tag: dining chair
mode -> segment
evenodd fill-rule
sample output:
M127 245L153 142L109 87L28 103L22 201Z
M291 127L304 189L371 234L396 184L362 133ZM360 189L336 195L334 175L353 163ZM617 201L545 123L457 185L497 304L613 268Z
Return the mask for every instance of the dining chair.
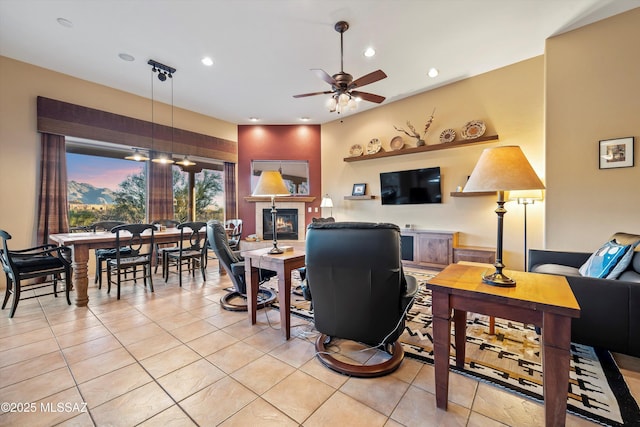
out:
M175 242L163 243L156 243L154 249L154 261L155 263L154 274L157 273L158 265L163 265L162 272L164 278L164 252L174 252L179 250L178 241L177 239ZM156 226L156 231L161 231L161 227L172 228L176 228L180 222L175 220L167 219L160 219L152 222L153 225Z
M182 288L182 275L183 267L186 266L188 271L191 271L193 277L195 277L195 269L200 268L203 280L207 279L205 271L206 265L207 241L206 222L183 222L177 226L181 233L177 251L165 252L163 264L165 282L168 281L171 266L176 266L179 277L179 284Z
M6 278L6 286L2 309L5 309L10 296L14 295L9 315L10 319L14 317L19 301L53 294L57 298L57 287L58 281L64 279L64 287L67 303L71 304L69 294L71 287L71 264L69 260L71 256L71 248L49 244L18 250L9 250L8 241L13 237L7 232L0 229L0 238L2 238L2 247L0 251L0 258ZM45 293L34 292L44 287L52 287L51 292ZM32 294L23 295L27 291L34 291Z
M117 286L117 299L120 300L121 290L121 283L129 281L136 281L137 277L138 267L141 267L143 282L146 288L148 278L150 291L154 292L152 277L152 270L155 226L151 224L124 224L112 228L111 232L116 234L116 247L124 250L115 251L115 256L106 261L106 265L108 284L107 292L109 295L112 283ZM151 234L150 239L148 243L143 243L141 234L147 232ZM126 274L132 272L132 277L128 278ZM111 276L115 272L115 281Z
M232 250L239 250L239 245L242 233L243 227L243 219L230 219L225 222L225 230L227 234L228 242Z
M101 289L102 285L102 281L103 263L114 257L118 251L116 248L99 248L95 249L95 268L96 270L94 283L98 283L98 288ZM90 228L93 233L100 232L108 232L115 227L126 223L119 221L100 221L92 224ZM125 256L127 253L127 248L119 248Z

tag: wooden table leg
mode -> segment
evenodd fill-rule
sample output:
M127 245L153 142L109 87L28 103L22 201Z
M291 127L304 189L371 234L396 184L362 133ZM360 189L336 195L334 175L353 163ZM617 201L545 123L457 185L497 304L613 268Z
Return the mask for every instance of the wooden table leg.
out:
M570 350L571 318L564 316L543 312L542 341L543 377L543 390L545 413L545 426L564 426L566 419L567 399L570 363Z
M251 258L245 258L245 268L247 291L246 295L247 297L247 307L251 324L255 324L257 320L257 300L259 285L259 277L258 268L252 267Z
M447 410L448 394L449 364L449 351L451 340L451 326L449 300L449 295L441 292L433 291L432 296L433 329L434 349L434 364L435 376L436 404L438 408Z
M495 335L495 317L493 316L489 316L489 334L491 335Z
M88 271L89 249L83 245L75 245L72 247L73 257L72 265L73 271L73 287L75 288L76 296L76 307L82 307L87 306L89 301L88 294Z
M277 273L278 275L278 299L280 306L280 311L281 328L286 340L290 339L290 311L291 289L291 271L286 269L283 265L279 265Z
M459 368L464 368L465 357L466 349L466 323L467 313L466 311L458 310L454 309L453 313L454 327L455 334L456 356L456 366Z

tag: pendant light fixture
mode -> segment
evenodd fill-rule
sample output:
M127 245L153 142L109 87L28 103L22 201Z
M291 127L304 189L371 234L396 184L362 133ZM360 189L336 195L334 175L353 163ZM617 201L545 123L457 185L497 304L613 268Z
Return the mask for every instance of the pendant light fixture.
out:
M151 161L155 163L166 164L173 164L172 153L161 152L156 154L153 149L154 141L153 135L154 121L154 81L153 77L156 72L158 73L158 79L162 82L166 81L168 76L171 80L171 103L172 131L171 152L173 148L173 73L176 73L176 69L150 59L147 64L152 66L151 88L152 92L152 157Z
M139 151L139 149L135 148L134 147L134 151L129 155L125 157L126 160L141 161L148 161L149 157Z

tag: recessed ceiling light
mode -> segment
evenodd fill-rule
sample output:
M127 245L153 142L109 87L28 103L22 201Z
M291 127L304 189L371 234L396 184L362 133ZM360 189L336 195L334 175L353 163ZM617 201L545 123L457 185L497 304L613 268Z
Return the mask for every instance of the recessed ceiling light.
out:
M305 122L311 121L310 120L310 118L308 117L302 117L301 116L300 121Z
M209 57L203 57L201 61L203 65L208 66L212 66L213 64L213 59Z
M120 59L130 62L135 60L135 59L132 55L125 53L119 53L118 55Z
M255 117L251 117L248 119L252 122L256 122L259 121L259 118Z
M371 47L368 47L363 53L365 57L373 57L376 53L375 49Z
M69 20L64 18L57 18L57 21L60 25L68 28L72 28L73 27L73 23Z
M438 76L439 75L439 71L437 69L432 67L428 71L428 76L432 78L434 78Z

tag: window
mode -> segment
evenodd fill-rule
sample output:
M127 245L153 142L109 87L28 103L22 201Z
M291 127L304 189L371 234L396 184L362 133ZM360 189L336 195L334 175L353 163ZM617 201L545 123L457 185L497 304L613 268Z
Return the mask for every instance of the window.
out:
M123 159L131 150L119 146L91 141L67 139L67 172L69 212L69 227L77 227L89 225L97 221L110 220L141 223L147 221L147 162L137 162ZM211 219L224 220L224 202L223 165L210 160L199 158L195 167L185 167L186 171L177 165L172 165L173 183L173 218L180 222L189 221L189 187L194 189L195 221L206 221ZM193 180L192 187L189 180Z
M215 165L204 165L201 172L193 173L194 182L195 208L195 221L207 221L213 219L224 221L223 171L215 169ZM175 218L180 221L186 221L189 217L188 213L189 197L189 172L184 171L179 167L174 164L173 169L174 195L174 208Z
M126 222L144 222L146 217L146 164L117 158L94 155L73 153L68 150L67 155L67 168L69 215L69 227L75 227L89 225L97 221L108 220L118 220Z

